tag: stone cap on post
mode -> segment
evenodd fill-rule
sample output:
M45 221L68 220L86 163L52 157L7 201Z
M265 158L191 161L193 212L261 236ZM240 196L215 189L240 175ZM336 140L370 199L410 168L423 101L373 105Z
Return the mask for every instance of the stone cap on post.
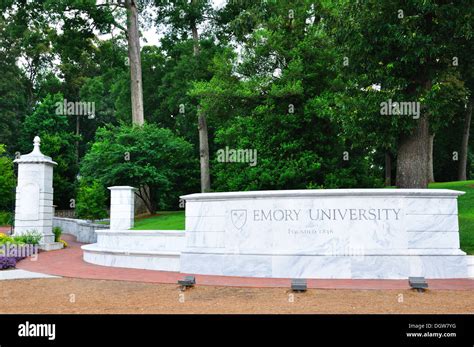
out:
M40 150L41 140L39 136L35 136L33 143L34 147L32 152L28 154L24 155L21 155L20 158L14 160L14 163L43 163L53 165L57 165L57 163L53 161L51 157L44 155Z
M107 188L110 190L132 190L134 192L138 190L137 188L130 186L112 186Z

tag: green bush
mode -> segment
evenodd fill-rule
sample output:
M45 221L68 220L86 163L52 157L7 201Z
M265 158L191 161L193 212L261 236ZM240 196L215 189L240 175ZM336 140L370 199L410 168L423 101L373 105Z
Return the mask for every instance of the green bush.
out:
M95 141L92 146L82 160L80 174L86 180L99 180L104 187L112 186L131 185L141 190L137 192L151 214L157 210L177 208L179 203L179 196L199 189L198 172L199 164L191 144L168 129L161 128L153 124L146 124L140 127L123 125L119 127L108 126L97 130Z
M10 208L12 203L13 197L12 192L15 186L15 179L13 167L13 163L12 159L8 157L6 152L5 145L0 144L0 209L4 210ZM7 223L1 223L0 220L0 224L5 224Z
M3 244L10 243L15 243L15 240L11 237L2 233L0 233L0 248Z
M60 240L62 233L62 228L60 227L53 227L53 233L55 236L55 242L60 242Z
M25 234L13 236L13 240L18 243L22 243L34 245L38 245L43 235L39 232L35 230L31 230L24 233Z
M13 217L11 212L5 211L0 211L0 225L11 225L12 223L12 217Z
M105 189L98 180L90 182L82 180L80 184L79 191L77 196L76 207L76 216L80 218L91 220L106 218L108 214L106 209L107 201L107 194Z

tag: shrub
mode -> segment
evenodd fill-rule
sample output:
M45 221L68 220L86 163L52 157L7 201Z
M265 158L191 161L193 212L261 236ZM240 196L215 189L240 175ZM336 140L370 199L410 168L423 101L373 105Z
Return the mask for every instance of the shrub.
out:
M105 188L96 180L89 182L82 180L80 186L79 191L77 196L76 207L76 213L77 217L85 219L93 220L105 218L107 217L106 205L107 201L107 194Z
M10 237L4 234L0 233L0 246L1 246L6 243L10 243L13 242L13 239Z
M12 213L7 211L0 211L0 225L11 225L12 223Z
M35 230L31 230L33 231L28 231L23 234L19 235L17 235L13 237L14 241L22 243L34 245L38 245L43 235L39 232Z
M0 233L0 246L4 245L5 244L22 244L23 242L15 240L14 238L2 233Z
M140 189L137 193L151 213L159 209L178 207L180 195L198 190L199 163L194 153L192 144L175 134L169 129L164 129L152 124L145 124L141 126L127 126L98 128L95 141L81 162L80 174L83 178L100 180L103 186L132 185ZM127 160L123 157L127 153Z
M12 193L15 186L15 179L13 167L13 161L7 155L5 145L0 144L0 209L6 209L10 208L13 200L13 195ZM0 223L1 224L7 224L5 223Z
M53 231L52 229L54 236L55 234L55 242L60 242L60 238L62 234L62 228L60 227L53 227Z

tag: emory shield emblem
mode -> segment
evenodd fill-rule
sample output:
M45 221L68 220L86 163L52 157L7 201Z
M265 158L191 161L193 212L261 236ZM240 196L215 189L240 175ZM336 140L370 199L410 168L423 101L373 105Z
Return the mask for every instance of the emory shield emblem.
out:
M231 210L231 220L233 224L237 229L241 229L246 223L247 217L247 210Z

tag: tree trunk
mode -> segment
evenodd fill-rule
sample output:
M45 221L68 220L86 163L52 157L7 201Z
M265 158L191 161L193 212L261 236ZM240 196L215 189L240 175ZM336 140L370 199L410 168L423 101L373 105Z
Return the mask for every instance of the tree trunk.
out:
M429 157L428 162L428 183L432 183L435 182L434 175L433 161L434 141L435 134L430 134L429 139L429 144L428 153Z
M80 163L79 162L79 148L80 142L79 144L80 126L80 116L78 115L76 115L76 137L77 135L76 144L76 164Z
M460 159L459 163L458 172L458 180L463 181L467 180L467 163L468 149L469 139L470 127L472 115L474 100L470 98L466 111L463 132L461 147Z
M201 192L210 192L210 165L209 160L210 156L209 154L208 131L206 118L203 113L199 111L199 106L198 109L198 123L199 135L200 157L201 190ZM190 24L193 40L193 54L196 58L200 54L199 37L198 28L197 30L196 22L192 21ZM197 5L197 0L192 0L192 5Z
M200 160L201 182L201 192L206 192L210 191L210 176L209 155L208 132L207 124L206 120L205 115L199 112L198 119L199 139L200 151Z
M385 155L385 186L391 186L391 172L392 168L391 163L391 156L389 152L386 152Z
M143 203L150 214L154 214L156 212L157 206L156 202L153 198L153 194L151 190L148 186L143 186L145 187L139 187L138 191L136 193Z
M193 40L193 55L195 56L199 55L200 51L199 42L199 36L196 24L197 23L193 20L191 23L191 28ZM192 4L195 6L199 4L196 2L200 0L192 0Z
M428 115L422 115L417 121L417 125L411 134L400 136L398 142L396 183L398 188L427 188L428 184L429 138L429 124Z
M127 26L128 50L130 67L131 83L131 93L132 115L132 123L138 125L144 125L143 95L142 88L142 75L140 51L140 46L138 24L138 13L135 0L126 0L127 14Z
M145 187L140 187L138 188L138 192L135 193L135 202L134 211L136 215L140 215L150 213L148 214L152 214L154 211L151 210L152 201L148 199L147 201L146 198L146 194L141 192L146 189L149 190L149 186L143 186Z
M193 24L191 28L192 32L193 42L193 55L195 56L199 55L200 51L199 42L199 38L198 31L195 24Z
M198 124L199 134L200 156L200 163L201 185L201 192L210 192L210 165L209 160L210 156L209 153L208 132L207 123L205 115L201 112L199 112L199 106L198 109ZM192 25L192 29L194 44L194 51L193 53L196 57L199 53L199 49L198 34L195 25Z

